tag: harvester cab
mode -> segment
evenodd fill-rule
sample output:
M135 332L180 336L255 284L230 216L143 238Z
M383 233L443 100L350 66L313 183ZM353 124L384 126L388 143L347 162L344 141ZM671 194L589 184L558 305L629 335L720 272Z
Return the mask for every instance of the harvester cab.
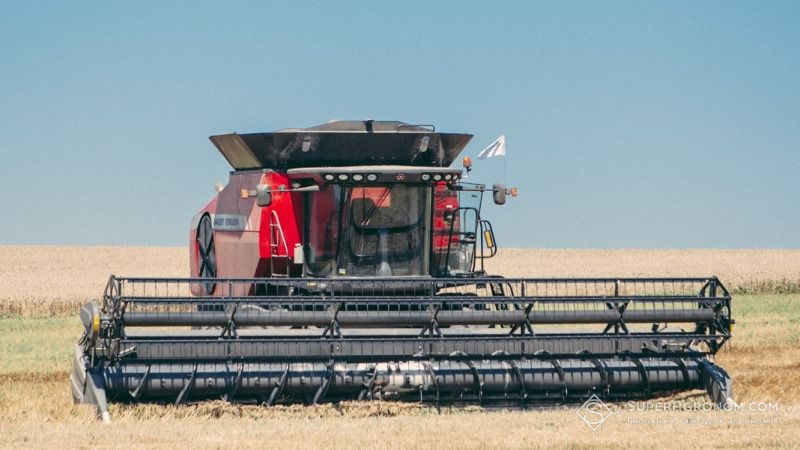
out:
M491 224L480 216L483 194L489 191L499 205L511 191L498 183L490 188L483 185L462 182L462 169L449 167L470 139L472 135L436 133L432 126L411 126L401 122L361 122L335 122L303 130L282 130L274 133L213 135L211 139L234 168L227 186L196 216L190 235L193 252L191 256L193 275L202 278L309 277L313 278L426 277L472 277L485 275L483 261L497 253ZM194 286L195 294L213 294L218 285L212 282ZM242 255L242 241L259 254Z
M469 223L465 220L464 208L459 207L459 192L455 190L459 172L429 168L402 167L384 168L367 167L368 174L351 173L351 167L341 171L324 169L320 190L306 194L302 248L303 259L294 263L303 263L303 276L322 277L398 277L449 276L455 274L475 274L474 259L476 241L474 230L478 222L478 208ZM368 178L375 178L374 182L360 182ZM339 178L357 179L343 182Z
M452 166L472 135L437 132L432 126L373 121L337 121L315 127L265 133L212 135L211 140L233 168L228 184L194 217L189 234L191 277L178 279L111 277L101 302L91 301L80 311L85 331L75 350L71 380L75 402L93 403L107 419L107 401L133 402L150 401L180 403L218 398L234 402L283 403L370 399L516 405L576 401L593 395L612 400L646 397L690 389L704 389L715 403L726 404L732 400L732 383L724 370L713 363L713 356L731 336L730 294L716 277L675 278L513 279L486 273L484 260L497 254L497 246L491 223L480 215L484 195L503 205L517 190L463 182L463 170ZM472 162L465 157L464 168L469 172Z

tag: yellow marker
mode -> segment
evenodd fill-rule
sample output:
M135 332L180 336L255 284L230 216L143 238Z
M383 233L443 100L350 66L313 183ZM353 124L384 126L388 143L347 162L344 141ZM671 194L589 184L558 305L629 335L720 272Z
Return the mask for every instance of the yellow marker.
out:
M100 326L100 315L98 314L93 314L93 325L92 327L94 336L99 334Z
M484 237L486 244L488 248L493 248L494 244L492 239L492 235L490 231L486 230L485 232L484 230Z

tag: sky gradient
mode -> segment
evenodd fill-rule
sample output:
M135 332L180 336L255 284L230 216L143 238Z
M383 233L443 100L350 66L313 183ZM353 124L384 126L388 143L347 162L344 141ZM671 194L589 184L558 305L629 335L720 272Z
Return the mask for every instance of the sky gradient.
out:
M191 216L214 195L213 184L227 181L229 167L206 137L212 134L311 126L333 119L374 119L436 124L438 130L476 134L465 153L473 156L502 133L508 138L507 158L476 162L471 181L504 181L519 188L520 196L503 207L486 207L501 247L800 247L800 2L404 2L400 3L134 2L5 2L0 19L0 180L0 244L81 244L186 245Z

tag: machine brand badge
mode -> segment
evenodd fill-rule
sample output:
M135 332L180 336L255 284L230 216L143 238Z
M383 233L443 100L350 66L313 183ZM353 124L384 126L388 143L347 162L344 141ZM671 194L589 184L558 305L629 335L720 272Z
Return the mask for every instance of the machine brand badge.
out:
M593 431L596 431L607 419L613 415L613 411L594 394L590 398L583 403L576 413Z
M401 174L397 174L395 177L397 181L404 181L406 178L406 174L400 173Z
M246 217L238 215L226 214L215 214L213 217L214 229L221 231L242 231L245 229Z

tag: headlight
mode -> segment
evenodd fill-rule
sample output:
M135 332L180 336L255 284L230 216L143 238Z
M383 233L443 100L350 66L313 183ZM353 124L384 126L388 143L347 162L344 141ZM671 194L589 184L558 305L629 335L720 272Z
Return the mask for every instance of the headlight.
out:
M442 175L440 174L434 174L433 177L434 180L437 181L441 181L442 177Z
M373 182L377 180L378 179L378 175L376 174L368 174L366 178L367 178L367 181Z
M362 181L364 178L365 177L361 174L355 174L352 176L352 180L355 181Z
M452 178L452 174L445 174L444 177L444 179L449 181Z
M347 181L349 178L350 177L346 174L339 174L337 178L341 181Z
M328 181L333 181L335 180L335 176L332 174L325 174L324 177L325 180Z
M429 181L431 177L430 174L424 173L420 177L422 181Z

